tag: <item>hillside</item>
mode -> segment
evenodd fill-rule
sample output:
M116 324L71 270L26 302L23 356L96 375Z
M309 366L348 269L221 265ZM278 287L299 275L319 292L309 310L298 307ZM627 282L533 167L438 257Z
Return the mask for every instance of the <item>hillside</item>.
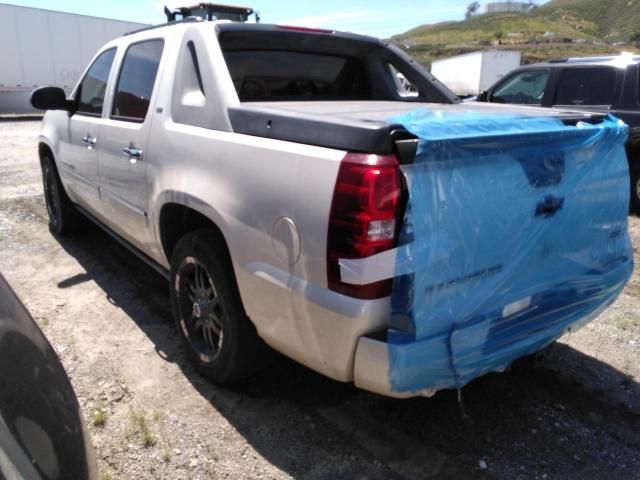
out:
M640 0L554 0L527 14L508 13L482 14L463 21L420 26L392 38L397 43L409 51L412 56L427 65L435 59L486 48L519 49L527 63L562 57L618 53L622 50L637 51L629 41L636 34L640 35Z
M640 0L555 0L540 8L538 13L548 16L560 15L568 13L593 24L594 28L590 33L608 41L626 41L635 33L640 32Z

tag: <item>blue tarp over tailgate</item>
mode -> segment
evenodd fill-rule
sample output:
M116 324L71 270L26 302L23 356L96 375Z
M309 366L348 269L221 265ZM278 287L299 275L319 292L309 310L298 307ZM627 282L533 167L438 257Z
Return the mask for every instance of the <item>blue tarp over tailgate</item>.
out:
M542 349L566 331L595 317L618 296L632 272L632 252L627 230L629 179L624 145L628 127L612 117L594 125L585 123L567 127L558 119L483 115L472 112L444 113L422 110L391 119L401 124L420 139L415 164L403 167L408 181L409 201L398 253L392 299L392 323L388 333L389 373L392 389L399 392L460 387L485 372L501 370L515 359Z

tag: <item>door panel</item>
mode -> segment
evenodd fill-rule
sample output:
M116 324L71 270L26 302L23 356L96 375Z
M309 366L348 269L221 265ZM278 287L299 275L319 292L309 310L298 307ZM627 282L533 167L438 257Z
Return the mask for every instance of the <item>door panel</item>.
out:
M112 48L105 51L98 55L90 67L76 90L75 99L77 103L76 111L68 118L67 131L61 134L59 163L66 185L73 200L94 211L99 210L101 204L99 192L98 167L98 140L106 88L115 55L116 49Z
M97 138L100 119L95 117L90 117L75 115L68 119L67 133L60 142L60 151L59 166L69 192L73 199L84 206L93 209L98 208L100 204L97 163Z
M100 130L99 169L99 180L105 218L112 229L139 248L143 250L150 237L147 213L146 167L144 155L151 121L150 105L163 48L163 40L155 39L132 44L124 55L119 74L108 119L104 120Z
M101 190L105 214L114 229L125 236L131 235L136 239L139 229L147 229L146 168L144 160L144 148L148 134L148 128L143 124L131 123L123 121L106 120L101 131L101 147L99 157ZM137 158L124 153L124 149L132 147L141 150L142 158Z

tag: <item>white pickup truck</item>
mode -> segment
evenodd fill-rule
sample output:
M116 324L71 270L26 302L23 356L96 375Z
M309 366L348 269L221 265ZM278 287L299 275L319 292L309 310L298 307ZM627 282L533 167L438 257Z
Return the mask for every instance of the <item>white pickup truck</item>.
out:
M466 112L473 118L508 118L519 115L558 122L558 131L548 130L534 142L552 145L583 124L595 128L606 119L588 114L481 104L465 104L399 49L375 38L324 30L186 19L124 35L99 50L69 98L53 86L34 91L31 104L47 111L38 142L51 232L57 235L76 230L88 216L169 279L173 315L187 352L200 371L219 383L235 380L260 369L270 347L323 374L381 394L399 397L431 394L439 388L456 388L484 372L503 369L512 359L543 348L578 321L593 317L618 295L631 270L624 200L618 200L616 181L628 173L621 167L606 173L607 183L586 179L581 189L568 188L574 164L569 154L531 155L532 168L519 154L519 140L492 142L504 167L480 158L457 165L441 161L448 173L429 177L434 165L418 162L425 150L420 136L395 118L421 108L438 112L438 119ZM566 265L552 287L536 278L536 287L497 288L492 310L471 299L479 285L507 275L512 257L553 270L554 265ZM447 291L446 300L470 307L454 324L412 316L418 303L403 311L401 298L421 301L418 292L405 287L426 271L439 275L423 290L428 296ZM414 264L419 255L398 257L415 233L415 245L420 245L418 216L428 212L439 214L429 221L445 262L437 267ZM475 332L474 368L456 364L456 333ZM470 260L469 253L488 242L493 245L491 266ZM576 259L604 241L608 251L567 265L557 258ZM502 327L512 321L522 328L524 317L533 327L510 338ZM536 248L519 255L508 240L523 237ZM462 187L483 178L488 191L474 196ZM412 189L423 178L439 178L430 193ZM471 233L457 239L459 219L466 219ZM360 277L352 270L365 260L373 261ZM533 235L544 225L555 239ZM437 199L430 209L420 207L419 199ZM600 213L576 226L590 208ZM436 368L447 381L435 380L428 370ZM479 140L456 148L478 150ZM392 272L411 261L413 268ZM541 272L531 266L532 279ZM511 355L501 356L508 343ZM435 360L424 355L441 352Z

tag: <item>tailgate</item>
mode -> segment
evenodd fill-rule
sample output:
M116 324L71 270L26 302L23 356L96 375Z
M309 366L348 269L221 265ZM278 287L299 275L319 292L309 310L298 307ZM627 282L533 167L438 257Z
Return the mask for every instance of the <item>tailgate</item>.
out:
M502 369L515 359L541 349L571 327L589 321L616 298L632 271L631 247L627 231L629 192L628 169L624 146L628 128L611 117L594 125L583 123L569 127L556 119L473 115L473 113L445 115L424 111L394 118L420 139L415 163L402 167L408 182L409 199L396 260L391 326L388 333L390 384L395 391L414 391L426 388L458 388L482 373Z

